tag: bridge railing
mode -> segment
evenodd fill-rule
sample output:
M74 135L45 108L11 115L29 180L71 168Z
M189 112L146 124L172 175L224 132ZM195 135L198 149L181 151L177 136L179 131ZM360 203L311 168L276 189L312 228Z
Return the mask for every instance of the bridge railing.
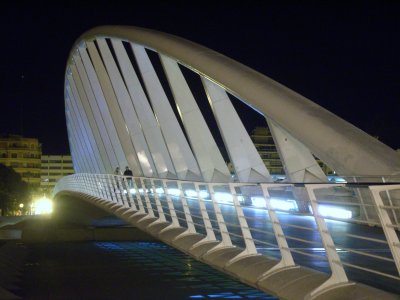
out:
M343 183L321 184L266 183L258 184L234 183L208 183L138 177L134 178L107 174L76 174L62 178L55 187L54 196L62 192L74 192L92 196L110 203L110 207L120 208L124 207L135 215L151 218L156 222L169 224L168 228L184 228L183 235L198 234L204 237L198 244L214 241L219 243L215 247L236 247L244 249L235 259L243 257L262 254L280 261L270 272L274 272L299 265L309 267L331 274L330 279L319 288L320 290L336 285L344 284L352 280L378 286L399 293L400 269L400 252L398 215L400 210L400 184ZM367 216L377 215L380 219L372 219Z

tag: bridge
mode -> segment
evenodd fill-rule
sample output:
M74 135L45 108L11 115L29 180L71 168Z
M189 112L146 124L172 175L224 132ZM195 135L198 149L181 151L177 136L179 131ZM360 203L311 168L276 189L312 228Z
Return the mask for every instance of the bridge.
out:
M65 104L69 142L76 174L62 179L55 188L53 198L67 202L69 197L79 198L112 213L166 243L250 285L284 299L397 299L400 268L399 215L400 159L395 151L359 129L302 96L261 74L212 50L175 36L142 28L110 26L94 28L82 35L73 46L67 63L65 79ZM241 101L265 117L272 134L286 173L285 182L275 182L253 144L232 101ZM314 156L322 160L339 175L334 182L330 181L320 168ZM224 145L218 145L208 123L213 119L216 123ZM206 116L199 99L193 91L207 95L210 113ZM133 171L133 177L113 173L116 166L129 166ZM221 150L224 147L234 170L230 173Z

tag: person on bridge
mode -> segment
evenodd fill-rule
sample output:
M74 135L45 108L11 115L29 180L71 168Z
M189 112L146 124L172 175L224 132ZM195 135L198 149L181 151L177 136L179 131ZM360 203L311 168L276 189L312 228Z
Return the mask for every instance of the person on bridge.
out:
M128 187L131 188L132 186L132 181L133 173L131 169L127 166L126 166L125 170L123 174L123 175L127 177L126 180L127 178Z

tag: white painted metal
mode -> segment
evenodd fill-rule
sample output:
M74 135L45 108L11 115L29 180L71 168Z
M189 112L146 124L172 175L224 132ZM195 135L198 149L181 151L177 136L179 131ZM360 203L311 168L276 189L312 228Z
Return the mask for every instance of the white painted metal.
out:
M89 41L86 45L87 45L90 56L102 91L101 95L103 96L109 111L113 125L117 134L115 138L119 146L117 149L122 150L116 152L119 163L122 168L128 166L138 173L142 174L138 164L135 150L121 111L121 107L119 105L109 77L94 43Z
M291 182L328 182L328 179L318 164L309 150L304 145L276 123L274 121L267 119L268 125L272 135L281 160L284 166L287 178Z
M80 141L81 151L85 158L87 165L88 171L95 172L96 169L94 165L94 162L89 154L91 150L87 142L87 136L84 137L83 126L74 106L73 105L74 100L73 100L76 96L77 91L73 82L71 78L69 78L69 84L67 88L69 95L67 103L68 103L70 116L74 130L74 133Z
M79 55L74 55L74 61L76 66L86 94L88 102L88 108L86 109L87 115L89 111L91 111L96 124L98 129L98 133L101 140L102 141L97 144L100 149L103 147L106 152L109 163L108 168L108 173L114 173L115 167L118 163L112 143L104 121L98 104L86 71L83 61L86 61L86 68L90 68L90 59L85 48L79 48Z
M270 187L274 187L291 186L284 184L261 184L262 191L264 196L265 202L269 217L281 255L281 259L279 263L262 275L261 274L260 278L264 279L274 274L284 270L297 267L294 261L289 247L281 225L278 217L274 209L271 204L270 199L270 195L268 189Z
M225 221L220 208L218 202L215 198L214 184L210 183L207 186L210 193L211 199L213 204L214 212L216 216L221 237L222 240L221 243L214 248L212 249L228 247L233 247L232 242L228 231L226 226Z
M75 66L71 64L72 77L75 83L79 93L81 102L79 102L81 113L86 115L87 121L90 129L92 133L94 142L98 149L97 151L101 161L103 171L100 173L105 173L112 172L113 168L107 155L104 144L97 125L92 111L90 107L88 98L86 94L83 82L78 70L82 67L84 72L84 70L81 59L79 55L74 55L74 61L79 61L80 68L76 62ZM87 80L87 76L85 75Z
M386 237L390 249L396 265L398 273L400 274L400 243L399 238L393 226L398 224L393 224L391 220L387 211L389 209L398 209L398 207L396 208L392 205L386 208L379 193L384 192L388 195L391 190L400 190L400 185L392 185L390 186L369 186L369 190L371 191L378 216Z
M95 28L84 34L80 40L91 39L94 35L110 36L137 43L171 57L201 74L205 75L248 104L274 121L307 147L314 154L341 175L376 175L400 173L400 161L395 151L359 129L302 96L267 77L221 54L194 43L172 35L151 30L134 27L108 26Z
M105 203L109 202L106 206L112 211L119 210L122 204L126 206L125 199L120 197L121 195L114 192L120 189L118 184L115 182L125 177L106 174L99 175L91 174L75 174L64 178L58 182L54 190L54 195L63 191L77 191L92 196L99 195L99 192L95 190L100 186L102 186L103 194L106 197L100 202ZM309 299L320 298L324 296L326 292L329 292L333 289L338 289L339 294L342 287L353 284L343 280L339 280L338 270L333 270L331 278L318 287L313 291L311 291L311 287L308 287L309 294L304 299ZM317 225L322 237L325 242L323 242L324 248L327 254L328 261L341 267L340 261L335 259L332 260L332 252L336 253L335 249L328 232L325 227L321 226L321 222L317 218L324 219L319 214L315 214ZM293 261L291 257L287 256L288 260L284 264L282 260L276 265L265 272L256 280L258 283L273 275L283 270L288 271L288 278L291 278L290 269L298 267L293 265ZM356 264L347 261L344 265L356 268L356 269L373 273L377 275L382 275L396 280L400 280L400 277L395 275L381 272ZM310 189L310 197L314 210L312 211L317 211L317 206L315 198L314 190L320 188L326 188L340 186L342 186L337 184L326 184L322 185L310 184L305 187ZM285 249L287 244L284 235L284 231L274 229L275 236L278 242L278 246L283 250L282 255L290 254L289 249ZM364 253L358 249L345 249L351 253L362 254L372 259L379 259L387 262L394 263L398 261L396 257L396 261L386 256L372 255L369 253ZM188 184L207 186L210 192L214 193L213 186L220 191L221 186L224 190L227 186L227 184L207 184L203 182L185 182L185 189ZM376 242L380 244L386 244L386 240L382 239L358 236L360 235L348 234L347 238L355 238L371 242ZM399 246L398 239L396 239L396 232L392 231L393 237L387 238L387 243L393 246L395 256ZM319 278L317 272L310 276L309 270L305 272L309 278L303 284L307 286ZM222 241L218 246L213 246L206 254L211 254L219 249L231 248L233 246L225 246ZM263 186L256 184L258 188L268 187L273 188L279 187L294 186L291 184L263 184ZM226 263L225 267L245 256L245 252L241 253ZM164 185L177 186L182 190L182 186L177 181L169 180L168 183L164 181ZM397 209L396 207L388 206L383 206L383 203L377 202L378 207L382 210ZM387 224L391 221L388 214L386 214L386 220L382 219L384 224L389 228L393 229L393 224ZM376 188L378 193L373 196L379 197L379 192L383 193L387 187L380 186ZM271 218L269 223L274 226L280 224L278 219ZM305 269L300 269L295 271L300 276L304 276ZM292 224L295 229L305 229L310 230L311 228L295 225ZM291 226L290 222L290 218L285 217L285 226ZM142 187L144 187L143 181L149 181L149 179L143 178L137 178L135 179L142 182ZM141 220L151 217L146 213L142 213L139 215L143 215ZM205 237L204 239L196 243L198 246L207 242ZM302 252L306 255L321 258L319 255L314 255L307 252ZM231 215L232 210L224 211L223 212L224 215ZM257 227L253 229L262 233L262 228L257 225ZM189 234L188 230L183 233L175 237L175 238ZM297 239L306 242L313 242L313 239L309 240L308 239ZM267 201L269 197L268 190L264 190ZM297 252L302 253L301 248L292 249ZM359 288L364 289L360 286L354 288L358 294ZM271 203L267 203L267 207L273 212L271 208ZM149 206L148 207L149 214L154 209ZM266 241L264 241L265 244L273 246L273 244ZM247 268L245 262L241 263L243 268ZM367 287L366 294L373 291ZM391 189L400 189L400 184ZM262 244L263 241L258 238L257 242ZM378 299L386 299L384 296L382 297L374 297ZM242 186L242 184L231 184L232 187L238 185ZM160 221L159 217L154 219L155 222ZM296 293L293 297L290 299L296 299ZM195 224L201 226L202 222L198 223ZM296 239L291 233L291 238ZM215 208L216 201L214 201L213 203ZM241 278L246 281L247 277ZM97 202L100 200L96 199L93 201ZM216 212L218 217L218 210L213 211ZM236 225L231 223L230 226L235 226ZM257 195L259 195L259 189L255 189L258 190ZM237 233L232 232L232 234L237 235ZM131 210L132 214L136 211ZM354 291L351 287L350 292ZM223 233L223 227L220 227ZM158 234L153 232L152 234L156 235ZM98 185L100 181L102 185ZM246 224L244 224L244 228L246 228ZM226 234L230 235L226 230ZM263 262L263 259L258 260ZM192 224L190 221L188 224ZM235 250L233 253L237 253ZM165 228L161 230L162 232ZM268 229L265 233L269 231ZM375 188L370 189L374 190Z
M181 118L203 176L204 180L208 182L229 182L231 179L229 171L210 131L190 90L182 74L176 61L163 55L160 55L161 60L174 96Z
M130 43L132 48L143 80L156 117L159 124L174 165L179 179L186 180L201 180L201 173L193 154L178 122L152 64L148 56L144 47L136 44ZM132 66L129 62L125 49L120 41L113 39L112 41L119 61L124 58L121 68L125 78L131 78L133 82L128 84L128 88L132 89L131 94L134 99L137 97L145 100L146 97ZM139 88L134 89L135 85Z
M133 146L131 146L130 140L122 123L120 114L115 107L116 103L111 103L112 99L109 98L112 92L105 70L95 46L93 42L86 43L91 57L91 61L87 55L85 57L81 56L97 103L111 142L118 164L114 168L118 166L128 166L127 158L122 147L121 142L123 142L128 150L132 151ZM118 131L122 131L123 137L122 139L119 138ZM107 86L103 91L100 81ZM107 92L107 97L103 93ZM81 51L81 53L85 51Z
M92 146L89 140L89 136L85 129L85 125L83 123L82 119L78 110L76 106L76 102L75 98L78 97L76 87L71 77L70 82L71 90L73 90L72 94L69 98L69 103L68 101L73 123L74 121L75 130L77 130L76 134L79 138L81 142L82 147L86 157L86 160L90 168L91 172L98 173L100 172L100 168L97 166L97 162L92 155L93 151Z
M69 121L69 131L73 133L71 136L72 140L72 143L75 145L79 159L79 164L81 171L81 172L86 173L84 172L89 172L90 169L86 161L86 158L84 152L82 151L82 147L81 142L75 130L74 120L73 119L72 112L70 111L69 104L66 103L68 108L67 117Z
M177 178L175 169L171 160L167 147L163 138L159 127L146 96L122 44L121 43L115 47L115 51L128 91L124 89L128 97L130 97L130 104L134 106L150 151L155 167L160 178Z
M168 192L168 181L164 179L162 182L163 184L163 189L165 197L166 197L169 210L171 218L172 224L171 222L171 227L180 227L179 221L177 216L176 213L171 196Z
M69 114L68 108L67 105L65 109L67 111L65 112L66 118L66 124L68 136L69 143L70 147L71 155L73 161L73 165L75 173L82 173L83 171L80 160L81 158L78 154L78 149L77 151L76 146L73 139L73 135L72 131L68 114ZM67 96L69 95L65 95L65 101Z
M329 290L333 288L345 285L354 284L349 282L346 273L344 269L332 238L330 234L324 218L320 215L319 210L319 206L315 195L314 190L318 189L329 188L333 186L329 184L309 184L305 186L308 196L318 230L321 238L321 240L326 252L326 256L331 270L331 277L321 285L316 288L309 294L309 298L312 299L325 291Z
M196 233L196 229L195 229L193 220L191 216L190 210L188 204L183 190L181 181L177 181L177 185L180 192L180 196L179 196L182 203L182 206L184 211L185 217L187 224L188 229L187 233Z
M233 163L236 173L240 182L272 182L272 179L266 167L249 136L229 98L224 89L214 83L203 77L201 77L205 89L219 128L232 163Z
M150 179L151 186L153 193L154 198L156 203L157 211L159 216L157 222L166 222L166 220L164 212L160 201L159 196L156 190L157 190L156 186L154 182L154 180Z
M74 145L76 145L77 150L78 154L80 157L80 165L83 171L87 173L90 168L87 159L86 153L83 150L82 143L79 134L76 130L76 122L72 108L71 108L69 96L68 96L65 103L68 108L67 117L69 120L69 126L70 130L73 134L71 137Z
M198 196L199 205L204 224L206 231L206 241L216 241L215 233L214 233L211 221L210 220L204 200L201 195L200 184L196 182L195 184L194 182L196 192Z
M138 185L136 181L136 180L133 181L135 188L135 194L139 209L139 213L144 214L145 212L144 206L142 201Z
M146 143L145 135L142 132L146 133L144 125L139 123L141 111L136 111L123 79L120 73L109 48L104 38L98 38L97 41L103 61L107 70L110 81L112 85L115 96L122 114L121 119L124 122L132 143L136 152L132 153L132 161L135 165L130 166L135 176L141 173L140 168L141 168L145 177L157 177L157 173L148 145L150 145L153 137L149 136ZM118 65L123 66L129 62L120 61ZM128 87L130 83L125 81Z
M79 117L81 121L81 130L86 133L87 140L87 144L89 147L89 149L93 155L92 157L96 168L96 173L105 173L104 165L99 152L99 149L95 140L93 134L91 127L89 124L87 116L81 102L85 100L85 95L75 66L71 64L72 77L68 79L70 79L72 90L76 89L77 94L76 97L71 97L70 100L72 100L72 104L74 107L75 111ZM77 82L73 79L78 75Z
M155 217L153 209L151 205L150 199L149 199L146 185L145 184L144 178L140 178L141 187L143 191L143 197L144 195L147 210L147 214L146 218L149 217Z
M227 265L229 265L245 257L251 256L258 255L253 238L252 237L248 224L237 196L235 188L238 184L229 183L229 189L232 196L233 203L237 216L242 234L245 243L245 247L244 251L230 260Z

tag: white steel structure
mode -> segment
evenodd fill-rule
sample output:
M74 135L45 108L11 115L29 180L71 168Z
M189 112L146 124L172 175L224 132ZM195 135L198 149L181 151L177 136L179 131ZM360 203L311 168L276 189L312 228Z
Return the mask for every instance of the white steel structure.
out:
M317 298L321 295L335 297L336 293L351 286L318 206L317 194L324 190L323 201L337 200L333 185L316 185L328 180L311 154L317 156L342 176L354 176L346 181L391 181L400 171L399 155L392 149L316 104L265 76L212 50L175 36L142 28L113 26L95 28L82 35L73 46L67 65L65 81L65 100L68 135L76 175L65 178L55 189L55 195L67 192L84 198L111 211L174 246L255 286L285 297L284 291L279 291L270 279L275 276L312 276L295 263L275 210L271 193L281 197L289 192L292 198L285 205L292 203L300 213L312 215L332 272L330 279L320 277L304 288L303 297ZM376 187L360 189L340 188L341 198L332 204L356 206L359 211L357 222L383 226L395 264L399 268L399 242L393 228L398 228L398 186L386 189L383 201ZM257 152L229 98L229 93L253 108L266 118L284 165L289 182L310 183L302 186L287 184L274 185L270 175ZM256 203L260 198L267 210L282 260L276 263L260 256L242 206L249 202ZM182 68L187 68L199 76L214 116L204 116ZM221 201L233 206L243 243L243 249L233 243L220 207ZM206 122L214 117L239 183L234 183L220 150ZM125 177L110 175L118 165L122 169L129 165L136 179L132 182ZM192 215L190 201L198 201L199 215ZM181 217L174 207L177 200L181 208ZM203 226L204 234L198 234L195 226ZM296 293L288 293L288 299L295 299ZM388 277L399 279L397 274ZM173 99L167 98L170 91ZM162 72L166 80L159 77Z

